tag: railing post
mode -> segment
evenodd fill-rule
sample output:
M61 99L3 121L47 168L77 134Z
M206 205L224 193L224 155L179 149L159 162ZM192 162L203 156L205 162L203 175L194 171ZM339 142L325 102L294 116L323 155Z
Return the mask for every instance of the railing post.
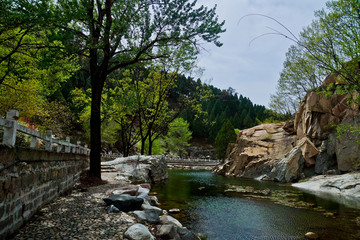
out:
M81 146L80 147L81 142L79 141L77 141L76 152L78 154L80 154L80 152L81 148L80 150Z
M48 130L47 133L45 148L45 150L50 151L52 150L52 130Z
M67 146L66 144L65 148L65 152L67 153L70 153L71 149L70 144L70 137L66 137Z
M89 151L88 146L86 143L84 147L85 149L84 150L84 154L89 155Z
M4 144L12 146L15 146L16 139L17 123L16 121L19 117L19 112L16 110L9 110L6 115L6 119L10 121L12 124L12 126L6 127L4 128L3 143Z
M62 144L58 144L57 147L57 151L58 153L61 152L62 148Z
M33 149L36 147L37 143L37 138L34 136L31 137L30 148Z

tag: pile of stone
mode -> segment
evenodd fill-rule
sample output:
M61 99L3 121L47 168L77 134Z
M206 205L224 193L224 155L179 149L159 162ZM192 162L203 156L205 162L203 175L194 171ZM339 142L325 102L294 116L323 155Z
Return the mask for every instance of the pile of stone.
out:
M131 185L124 187L109 190L105 195L109 196L103 199L108 207L108 214L114 215L118 214L122 216L126 214L131 216L128 219L135 218L134 224L127 228L124 234L125 237L131 240L173 239L196 240L200 239L193 233L184 227L183 228L181 223L176 219L168 214L167 211L158 207L159 204L156 196L150 196L149 194L151 186L148 184L142 184L138 185Z

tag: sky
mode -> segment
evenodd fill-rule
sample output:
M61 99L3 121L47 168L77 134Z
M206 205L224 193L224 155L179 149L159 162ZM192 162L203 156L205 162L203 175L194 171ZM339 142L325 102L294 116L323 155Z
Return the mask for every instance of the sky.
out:
M225 20L225 24L226 32L221 34L220 40L224 45L219 48L212 44L206 44L202 46L205 48L199 56L198 67L204 69L201 78L203 82L211 84L218 88L223 89L234 88L237 93L249 98L254 104L263 105L268 108L270 98L270 94L275 94L277 82L285 60L285 55L288 49L295 42L278 35L269 35L256 38L259 36L266 33L272 32L269 27L285 33L286 31L278 24L267 18L259 16L249 16L241 18L249 14L261 14L269 16L276 19L284 25L296 36L315 19L314 14L314 10L319 10L325 7L326 0L198 0L198 4L204 5L210 7L217 5L217 13L220 21Z

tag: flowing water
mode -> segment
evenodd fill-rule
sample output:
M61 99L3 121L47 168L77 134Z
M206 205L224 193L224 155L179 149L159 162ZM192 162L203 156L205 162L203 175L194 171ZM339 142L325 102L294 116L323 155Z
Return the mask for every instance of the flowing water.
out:
M311 231L317 233L321 239L331 240L342 239L347 240L360 239L360 210L346 207L342 205L301 191L288 185L269 182L262 182L255 180L234 178L219 176L206 171L180 170L170 170L168 182L155 185L152 190L157 196L163 209L178 208L182 211L174 216L188 228L195 232L200 233L210 240L215 239L222 240L281 239L304 239L304 234Z

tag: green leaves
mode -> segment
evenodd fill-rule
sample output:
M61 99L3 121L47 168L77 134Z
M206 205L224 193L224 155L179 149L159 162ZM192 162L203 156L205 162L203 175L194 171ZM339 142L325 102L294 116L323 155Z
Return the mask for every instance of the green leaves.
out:
M300 39L295 46L290 47L284 63L284 68L279 79L276 94L271 97L271 107L278 112L288 111L293 112L297 110L299 103L303 98L308 90L312 90L320 87L326 76L333 74L337 79L336 87L327 86L319 91L327 95L336 94L345 94L349 93L350 100L353 101L353 94L359 91L360 82L359 77L360 43L360 35L359 2L356 0L338 0L327 2L327 10L320 10L315 13L316 18L311 25L304 29L300 35Z
M215 142L216 147L215 152L220 160L225 158L225 154L229 143L233 143L236 141L236 137L237 137L233 126L229 120L222 125L222 126L216 137Z
M192 133L189 129L189 123L183 119L181 118L176 118L174 121L169 124L169 129L167 134L165 138L165 141L168 152L169 152L178 156L184 156L186 152L186 147L187 147L191 144L187 143L191 140Z

